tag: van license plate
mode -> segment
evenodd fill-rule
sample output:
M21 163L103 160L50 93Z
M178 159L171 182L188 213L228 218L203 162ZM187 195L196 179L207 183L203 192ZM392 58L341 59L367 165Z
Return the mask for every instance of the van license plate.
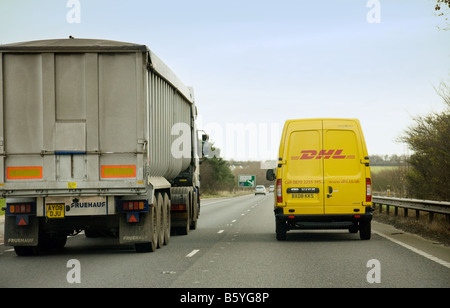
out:
M65 216L65 204L46 204L46 217L49 218L64 218Z
M292 198L309 199L314 199L316 195L317 194L301 194L303 193L295 194L296 193L292 194Z

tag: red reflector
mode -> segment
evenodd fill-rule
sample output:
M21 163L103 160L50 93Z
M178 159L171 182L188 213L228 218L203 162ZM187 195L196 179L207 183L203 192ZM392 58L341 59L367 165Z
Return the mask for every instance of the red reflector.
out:
M18 215L20 216L16 216L16 225L21 226L25 226L29 225L29 220L28 215Z
M27 222L23 219L25 218L21 218L17 225L22 226L23 226L27 225Z
M137 223L139 218L138 217L139 214L137 213L129 213L127 221L130 223Z
M172 204L171 207L171 211L186 211L186 205L184 204Z
M360 218L362 216L358 215L354 215L354 218Z
M291 215L287 217L290 219L294 219L296 217Z

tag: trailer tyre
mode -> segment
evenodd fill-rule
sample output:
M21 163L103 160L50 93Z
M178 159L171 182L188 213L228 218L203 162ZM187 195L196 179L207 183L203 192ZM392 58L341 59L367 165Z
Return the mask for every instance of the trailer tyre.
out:
M163 206L163 198L161 193L158 193L157 198L157 210L156 208L157 216L157 248L161 248L163 246L164 242L165 222L165 218Z
M195 192L192 192L190 200L191 200L192 216L192 218L190 222L190 230L196 230L197 226L198 213L198 209L197 198Z
M148 217L150 225L150 228L152 232L152 240L151 242L139 243L135 243L135 251L138 252L153 252L157 249L158 241L158 231L159 229L158 224L159 218L157 214L157 205L158 203L156 199L156 205L150 208L148 213L149 217Z
M164 229L164 245L168 245L170 239L171 227L171 219L170 202L169 198L167 194L168 193L164 193L163 202L163 210L164 224L165 222Z
M188 234L190 230L191 219L191 204L189 196L187 199L186 197L186 212L187 210L186 217L187 215L186 221L186 225L177 229L179 230L179 234L184 235L188 235Z

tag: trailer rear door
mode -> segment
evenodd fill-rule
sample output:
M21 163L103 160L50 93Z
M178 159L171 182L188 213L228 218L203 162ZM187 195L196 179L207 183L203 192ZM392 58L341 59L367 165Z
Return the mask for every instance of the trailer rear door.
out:
M144 90L145 80L143 60L146 55L141 52L132 52L14 53L0 53L1 90L0 99L3 125L0 129L0 151L5 155L1 156L0 184L4 189L29 194L39 194L41 190L47 192L77 190L91 193L106 193L105 189L131 189L143 186L143 155L146 137L144 133L146 108Z

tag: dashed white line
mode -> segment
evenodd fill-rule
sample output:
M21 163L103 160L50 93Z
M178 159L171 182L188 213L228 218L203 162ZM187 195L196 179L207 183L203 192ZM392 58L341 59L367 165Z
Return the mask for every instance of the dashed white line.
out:
M224 230L219 230L217 233L219 234L224 232Z
M198 252L199 252L198 248L197 250L194 250L187 255L186 256L187 258L191 258L192 257Z

